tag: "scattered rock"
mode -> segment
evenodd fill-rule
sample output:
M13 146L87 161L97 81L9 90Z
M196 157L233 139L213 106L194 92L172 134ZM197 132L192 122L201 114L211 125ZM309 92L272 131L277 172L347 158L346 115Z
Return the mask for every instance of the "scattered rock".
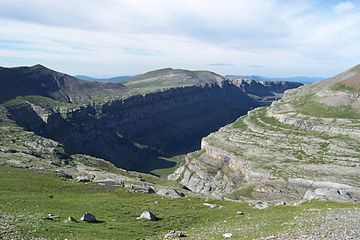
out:
M160 219L154 215L154 214L149 211L145 211L140 215L141 216L136 218L139 219L145 219L151 221L156 221Z
M58 218L60 218L60 217L55 215L51 213L49 214L48 215L45 219L50 220L54 220Z
M154 189L150 187L146 186L142 186L130 184L125 184L124 187L129 189L130 190L134 192L145 193L151 194L155 193Z
M222 206L214 204L207 203L203 203L203 205L209 208L209 209L222 208Z
M112 185L117 186L124 187L124 182L119 179L98 179L100 180L95 180L92 182L102 185Z
M97 222L96 218L93 214L89 213L85 213L81 218L80 220L82 221L91 222Z
M254 203L253 202L253 207L257 209L265 209L269 207L268 203L266 202L258 201Z
M181 231L175 231L173 230L166 234L164 238L166 239L170 239L177 238L186 237L186 235Z
M224 233L223 236L225 238L232 238L233 236L233 234L231 233Z
M326 188L320 188L315 190L315 194L321 197L324 197L329 199L333 201L342 202L348 202L355 201L352 197L349 191L345 190L332 189Z
M86 175L82 176L78 176L77 178L77 182L89 182L94 179L94 176L91 176Z
M307 201L311 201L312 200L317 199L318 196L311 190L307 190L303 197L303 200Z
M355 201L357 200L352 197L350 192L346 190L342 190L327 188L318 188L313 191L312 190L308 190L303 197L303 200L307 200L308 201L316 199L328 199L333 201L342 202L348 202Z
M78 222L74 217L70 216L69 216L67 220L64 221L67 223L69 223L73 222L77 223Z
M237 210L236 215L244 215L244 212L240 211L238 211Z
M158 195L164 196L172 198L177 198L186 196L183 193L179 192L174 189L167 188L163 188L159 190L155 193Z
M72 175L63 170L55 170L55 175L57 175L59 177L67 179L73 179Z

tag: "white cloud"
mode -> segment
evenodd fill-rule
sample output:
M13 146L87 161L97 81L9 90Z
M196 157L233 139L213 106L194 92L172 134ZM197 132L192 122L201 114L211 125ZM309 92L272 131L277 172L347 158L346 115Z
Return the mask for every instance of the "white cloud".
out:
M170 67L197 69L208 69L222 73L281 75L319 75L328 76L357 63L360 49L360 32L356 30L360 23L360 16L355 7L350 11L345 11L341 14L330 10L340 5L317 5L311 0L284 1L278 0L254 0L250 1L224 0L171 0L106 0L102 1L92 0L79 0L75 1L65 0L54 1L36 0L0 0L0 65L20 65L41 63L60 70L74 74L110 75L139 73L157 68Z
M350 1L343 1L345 2L341 2L334 6L334 10L339 11L347 11L351 10L355 8L355 5Z

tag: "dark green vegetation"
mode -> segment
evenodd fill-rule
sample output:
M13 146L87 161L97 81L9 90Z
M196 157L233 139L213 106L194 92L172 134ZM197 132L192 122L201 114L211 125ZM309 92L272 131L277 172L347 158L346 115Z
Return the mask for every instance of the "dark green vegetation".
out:
M284 231L295 230L299 227L290 224L297 217L307 214L307 210L315 207L324 212L329 208L360 208L354 204L343 204L327 202L311 202L296 207L288 206L278 206L263 210L255 210L246 203L240 203L221 201L208 201L224 207L217 209L209 209L203 206L204 199L190 198L182 198L173 200L152 195L129 193L121 189L108 186L100 186L92 184L81 184L60 179L50 174L35 172L29 170L13 168L2 165L0 169L0 226L8 224L15 226L15 232L7 233L6 238L13 236L20 236L24 238L37 237L44 237L50 239L145 239L162 239L163 235L171 230L184 230L189 237L194 236L210 239L223 239L222 234L229 231L235 234L236 239L251 239L262 236L268 236ZM84 212L92 212L100 222L94 224L81 222L77 223L65 223L64 221L69 215L79 219ZM161 220L154 222L135 219L145 210L149 210L155 213ZM52 221L43 219L50 213L61 216L59 220ZM246 214L240 216L236 215L236 211L241 211Z

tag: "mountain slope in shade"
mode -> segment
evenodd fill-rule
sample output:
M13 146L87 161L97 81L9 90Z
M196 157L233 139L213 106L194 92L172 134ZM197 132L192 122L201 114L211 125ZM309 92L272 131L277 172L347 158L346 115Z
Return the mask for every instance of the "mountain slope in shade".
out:
M231 196L241 198L250 196L258 199L279 201L285 199L290 201L313 198L321 199L328 198L337 201L356 201L360 196L360 101L359 92L357 87L360 80L359 65L334 77L312 85L307 85L294 90L288 90L282 99L274 102L267 108L260 108L250 111L234 123L226 126L202 139L200 151L190 154L186 158L186 164L178 169L170 178L178 180L193 191L201 192L214 195Z
M104 93L122 92L127 88L121 84L109 83L88 82L79 80L69 75L57 72L40 65L35 65L31 67L24 67L6 68L0 67L0 103L21 96L34 96L34 95L46 97L62 102L67 102L76 103L89 100L93 95Z

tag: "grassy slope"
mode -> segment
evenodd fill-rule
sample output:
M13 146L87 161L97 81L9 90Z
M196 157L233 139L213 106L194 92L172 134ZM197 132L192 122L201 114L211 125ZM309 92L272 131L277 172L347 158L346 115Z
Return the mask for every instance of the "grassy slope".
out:
M210 201L225 207L218 209L207 209L202 204L204 200L192 198L170 199L152 195L129 193L121 189L90 184L79 184L72 181L66 181L49 174L35 173L28 170L12 168L5 166L0 166L0 225L7 223L14 225L18 235L27 238L31 236L39 236L54 239L141 239L145 238L156 239L161 239L165 233L171 230L184 230L188 236L199 236L208 239L221 239L224 232L233 231L237 239L252 239L259 236L266 236L290 229L294 230L294 226L290 224L294 217L306 214L306 209L316 207L324 211L328 208L353 207L357 205L345 204L311 202L297 207L285 206L272 207L265 210L256 210L245 203ZM71 215L78 219L85 212L92 212L101 222L96 224L84 223L64 223L65 219ZM146 209L151 210L162 220L155 222L151 222L135 219ZM49 213L53 213L61 217L59 221L51 221L42 219ZM235 216L238 210L245 212L244 216Z
M163 157L162 159L172 162L176 163L177 164L172 167L166 168L162 168L156 169L150 172L162 178L167 178L167 176L173 173L179 166L183 161L184 163L185 155L177 155L179 156L170 157L172 158L167 158Z

